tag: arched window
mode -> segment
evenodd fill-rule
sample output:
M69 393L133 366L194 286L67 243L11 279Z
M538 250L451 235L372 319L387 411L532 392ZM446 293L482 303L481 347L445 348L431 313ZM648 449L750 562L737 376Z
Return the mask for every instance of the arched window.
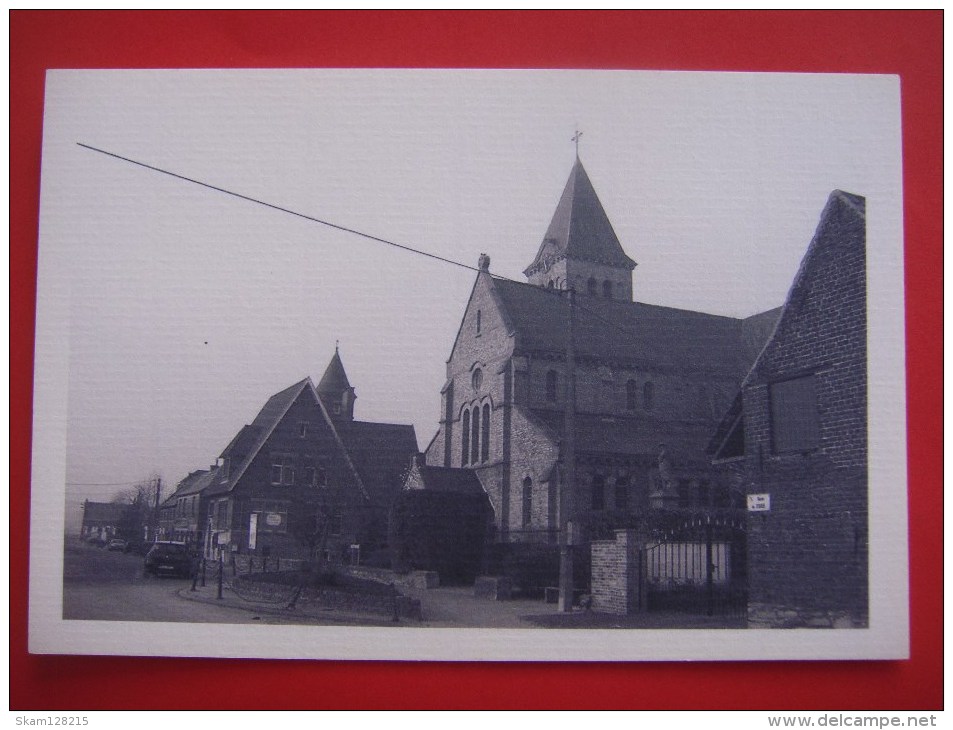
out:
M523 480L522 491L522 526L527 527L532 523L532 482L531 478L527 477Z
M593 476L591 490L591 510L605 510L605 480L604 476L598 474Z
M637 385L635 380L629 379L626 384L626 410L635 410L637 406Z
M604 298L612 298L612 282L608 280L605 280L602 285L603 295Z
M490 408L489 404L484 404L483 408L482 421L481 446L481 461L485 462L489 460L489 442L490 420Z
M471 449L471 463L475 465L478 461L479 455L480 417L480 411L479 406L473 408L472 415Z
M470 426L470 413L468 409L463 412L461 432L462 434L462 444L461 467L467 464L469 460Z
M597 296L597 281L591 277L587 283L587 291L590 296Z
M549 370L546 375L546 400L550 402L556 402L557 398L558 375L556 371L552 370Z
M619 476L616 480L614 490L614 506L617 511L627 511L628 507L628 496L629 478L626 476Z
M643 406L645 410L652 410L654 407L654 384L651 382L646 382L643 386Z
M555 288L555 284L553 280L549 280L547 286L548 289L553 289Z

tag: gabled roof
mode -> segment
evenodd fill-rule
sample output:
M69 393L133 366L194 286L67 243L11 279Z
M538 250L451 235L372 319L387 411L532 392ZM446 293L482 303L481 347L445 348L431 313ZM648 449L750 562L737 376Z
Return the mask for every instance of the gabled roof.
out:
M797 316L804 298L811 287L812 271L815 267L815 262L820 260L824 251L847 251L852 246L866 246L866 229L865 198L839 190L834 190L830 195L822 212L814 235L802 260L770 336L747 372L743 385L748 383L764 361L768 351L792 318ZM858 273L861 287L866 285L866 272L861 260ZM840 261L836 264L838 271L847 273L849 259L843 259L843 266Z
M433 491L466 494L483 495L485 492L475 471L470 469L434 466L418 465L417 467L424 489Z
M568 257L633 270L637 264L625 254L587 174L581 162L577 157L542 243L533 263L523 272L528 276L542 259Z
M338 430L352 461L372 498L386 502L400 490L404 474L408 470L411 456L417 453L417 442L414 427L407 425L356 421L337 425Z
M229 458L239 459L244 455L248 453L254 446L261 433L261 426L245 425L228 444L218 458Z
M670 370L674 367L684 370L700 369L709 372L720 372L730 377L740 377L750 364L748 348L742 347L742 320L728 317L641 303L590 297L576 297L574 344L577 357L621 361L649 369ZM542 287L505 280L493 280L493 285L517 332L517 349L521 351L563 353L566 347L568 304L566 297Z
M177 485L176 491L163 502L162 506L166 506L175 502L178 498L202 493L205 490L214 482L219 475L220 470L219 466L208 470L198 470L191 473Z
M348 378L345 371L337 348L317 387L317 392L321 394L330 394L336 397L346 390L351 388Z
M227 473L223 470L217 471L217 477L206 493L210 495L230 492L267 441L274 429L282 419L290 407L306 388L314 389L310 378L305 378L270 397L258 414L250 426L244 426L223 452L223 456L230 456L236 460L230 467ZM323 412L323 407L317 399Z
M398 449L407 444L408 451L402 458L405 464L408 455L417 452L416 438L412 427L385 424L347 423L335 425L310 378L306 378L270 397L251 425L243 428L223 453L235 453L236 463L231 465L227 474L224 469L218 469L204 493L210 496L230 492L237 484L294 402L307 390L311 393L338 448L362 495L367 499L373 499L362 473L357 467L351 450L358 451L367 464L366 471L375 481L382 489L388 485ZM238 453L235 445L244 440L250 445L246 453ZM342 435L355 425L350 447ZM380 443L374 444L369 439L380 437ZM368 439L358 438L361 433L368 435ZM375 446L380 453L372 452ZM343 375L343 365L340 370Z
M750 317L744 322L753 330L767 331L768 335L742 381L741 388L713 434L706 449L709 454L716 455L738 420L742 416L743 406L742 390L754 377L787 319L794 316L809 282L811 264L825 246L843 245L859 238L865 245L866 239L865 197L835 189L830 195L821 216L813 238L801 262L784 304L781 308Z

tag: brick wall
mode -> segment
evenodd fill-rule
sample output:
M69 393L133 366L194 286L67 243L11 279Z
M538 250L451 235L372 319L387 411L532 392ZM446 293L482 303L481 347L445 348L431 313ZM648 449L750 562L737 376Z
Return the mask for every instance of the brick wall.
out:
M867 457L865 232L863 219L848 205L832 196L792 290L775 334L755 366L743 392L747 493L769 493L771 512L749 514L749 621L752 626L820 626L867 625ZM813 376L818 429L816 446L794 453L777 453L771 418L771 383L802 376Z
M591 593L593 610L620 615L630 614L638 611L640 602L639 589L639 564L641 556L635 531L630 530L617 530L614 539L591 542Z

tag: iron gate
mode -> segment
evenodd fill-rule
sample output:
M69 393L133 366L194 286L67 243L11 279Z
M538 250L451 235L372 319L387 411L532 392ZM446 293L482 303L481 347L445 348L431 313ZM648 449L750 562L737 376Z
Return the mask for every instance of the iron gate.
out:
M724 514L701 514L681 519L671 526L653 530L653 541L647 545L643 567L648 611L677 611L709 615L745 617L747 609L746 537L743 517Z

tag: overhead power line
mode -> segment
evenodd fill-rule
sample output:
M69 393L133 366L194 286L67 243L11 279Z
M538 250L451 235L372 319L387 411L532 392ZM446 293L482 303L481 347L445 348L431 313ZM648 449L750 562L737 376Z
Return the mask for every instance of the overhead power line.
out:
M199 180L80 142L76 142L78 146L133 165L162 174L271 209L392 247L471 271L480 272L479 268L425 251L319 218ZM635 333L616 323L606 319L587 307L576 298L576 307L623 334L634 337ZM541 291L560 297L562 290L539 287ZM123 486L127 483L115 484L74 484L70 486ZM515 283L523 283L495 273L490 273L494 278Z
M76 143L80 147L190 183L275 210L323 225L340 231L350 233L380 243L456 266L475 271L480 271L476 267L398 243L290 209L198 180L126 157L79 142Z

